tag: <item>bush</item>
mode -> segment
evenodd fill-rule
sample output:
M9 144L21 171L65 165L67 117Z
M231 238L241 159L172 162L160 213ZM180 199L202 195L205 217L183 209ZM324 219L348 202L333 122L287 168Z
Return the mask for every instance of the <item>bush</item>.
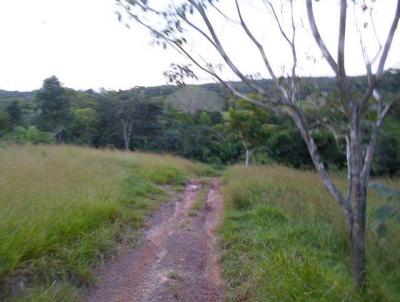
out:
M13 132L8 134L5 136L5 140L12 143L23 144L29 143L34 144L50 144L54 141L53 136L51 133L38 130L35 126L31 126L28 128L26 128L19 126L15 128Z
M36 144L42 143L43 144L49 144L53 142L53 137L51 133L47 132L43 132L38 130L35 126L32 126L28 128L26 132L26 140L31 143Z
M166 184L185 184L186 180L186 178L184 174L178 169L174 167L164 166L159 166L153 168L149 175L149 179L153 182L157 184L163 185Z

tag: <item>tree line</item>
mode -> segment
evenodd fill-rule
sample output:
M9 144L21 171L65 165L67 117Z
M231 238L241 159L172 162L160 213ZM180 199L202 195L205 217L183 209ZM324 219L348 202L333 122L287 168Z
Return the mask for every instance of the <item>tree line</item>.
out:
M193 113L183 111L164 101L166 97L164 90L169 88L138 88L126 91L77 91L63 87L55 76L44 80L42 88L37 91L32 101L14 99L4 103L0 108L0 135L2 141L12 143L62 143L131 150L137 150L161 153L166 152L202 162L218 165L223 165L241 162L246 164L255 163L261 164L275 162L298 168L312 168L312 162L305 144L292 121L286 115L272 113L243 101L236 101L227 97L227 108L223 111L209 112L205 110L199 110ZM393 108L384 131L374 164L373 174L395 176L400 170L400 134L398 130L400 125L400 105ZM343 170L346 166L346 159L344 154L345 142L337 138L327 129L320 127L317 122L314 128L315 138L324 160L331 170ZM310 93L308 114L314 114L311 104L323 94L314 89L314 93ZM323 112L319 118L324 118Z

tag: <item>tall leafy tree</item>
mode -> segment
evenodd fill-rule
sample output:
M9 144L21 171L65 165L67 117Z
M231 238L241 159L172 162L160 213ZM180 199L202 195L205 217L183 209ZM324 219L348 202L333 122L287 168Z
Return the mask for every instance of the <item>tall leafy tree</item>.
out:
M22 115L22 111L18 101L13 101L12 103L7 106L6 111L8 112L9 118L10 123L13 128L20 124L21 123Z
M229 126L236 132L239 139L245 150L245 166L249 166L252 157L255 151L263 145L272 132L275 127L272 125L267 124L269 115L267 111L251 104L241 101L235 109L230 109L229 114Z
M146 97L138 91L133 92L121 92L117 94L116 114L116 118L119 122L121 127L125 150L129 150L131 147L131 140L134 135L138 139L143 140L144 136L145 136L153 131L157 128L158 117L161 112L161 107L158 103L153 101L148 97Z
M35 100L36 100L38 114L36 122L39 129L43 131L47 131L53 134L57 141L62 141L63 133L65 132L70 121L70 99L66 96L65 91L60 82L55 76L53 76L44 80L42 88L37 92Z
M85 144L92 145L94 135L96 131L96 111L91 108L77 108L72 110L72 119L71 130L76 142Z

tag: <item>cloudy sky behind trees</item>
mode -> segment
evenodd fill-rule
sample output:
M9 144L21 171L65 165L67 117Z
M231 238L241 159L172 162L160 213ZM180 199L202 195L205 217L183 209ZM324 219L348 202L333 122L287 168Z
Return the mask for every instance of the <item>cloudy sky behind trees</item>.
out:
M39 88L44 78L55 75L67 86L78 89L98 88L113 89L126 89L137 85L150 86L166 84L166 79L163 74L172 62L183 62L182 58L172 50L166 51L152 44L150 36L144 29L131 22L130 30L118 22L116 14L117 7L114 0L0 0L0 35L2 43L0 50L0 89L13 90L31 90ZM243 0L244 10L249 17L250 25L255 29L261 40L268 43L270 53L276 63L276 68L289 64L275 30L265 22L265 11L261 14L260 0ZM248 73L258 72L259 57L252 54L251 45L246 43L244 37L241 43L233 43L242 38L233 24L221 20L217 22L220 34L235 58L246 66ZM337 0L321 0L316 7L317 21L327 42L334 50L337 37ZM304 61L300 62L299 75L329 75L330 71L305 33L299 35L298 44L304 55ZM391 21L395 4L395 0L377 0L375 22L380 40L383 42ZM364 71L359 49L359 42L355 32L349 32L347 50L349 74L358 74ZM400 67L400 34L397 32L386 67ZM304 1L298 1L296 8L299 24L303 23L306 31L307 25L303 9ZM370 46L369 50L373 53L376 46L374 37L370 35L366 38ZM228 0L222 0L221 3L228 12L232 11ZM200 43L195 48L201 52L208 52L206 46ZM213 80L200 74L200 82L208 82ZM305 58L311 57L317 60L315 64ZM191 36L194 40L198 41L197 37ZM232 77L227 72L226 77Z

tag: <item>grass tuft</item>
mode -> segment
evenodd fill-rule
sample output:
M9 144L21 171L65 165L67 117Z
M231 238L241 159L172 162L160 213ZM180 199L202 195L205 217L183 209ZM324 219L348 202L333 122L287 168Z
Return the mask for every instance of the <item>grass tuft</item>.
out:
M209 189L209 185L208 181L204 180L202 183L201 188L196 197L196 200L187 214L191 217L196 217L201 210L206 206L208 195Z

